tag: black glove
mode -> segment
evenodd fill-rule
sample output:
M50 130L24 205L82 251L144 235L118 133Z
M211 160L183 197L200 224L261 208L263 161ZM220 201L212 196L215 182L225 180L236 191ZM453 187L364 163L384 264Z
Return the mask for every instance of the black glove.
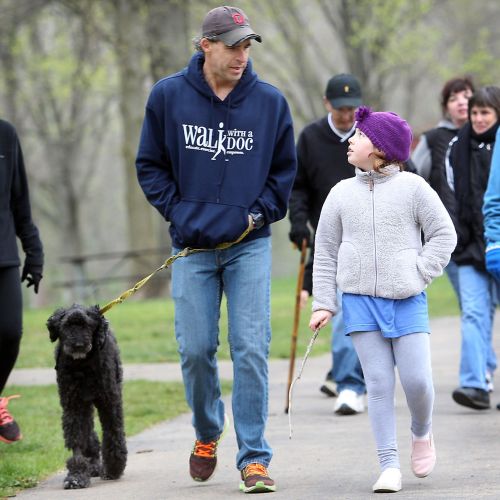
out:
M28 288L33 285L35 294L37 294L39 289L39 284L42 278L42 266L29 264L30 263L25 263L22 273L21 280L22 282L26 281Z
M289 238L292 243L301 251L302 247L302 242L305 238L307 247L311 247L311 233L306 223L300 225L292 225L291 230L289 233Z

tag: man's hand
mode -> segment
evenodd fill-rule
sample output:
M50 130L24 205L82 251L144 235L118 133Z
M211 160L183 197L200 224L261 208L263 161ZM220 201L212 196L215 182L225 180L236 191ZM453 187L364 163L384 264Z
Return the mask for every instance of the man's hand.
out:
M254 230L259 229L264 226L265 222L263 214L259 212L250 212L249 217L248 215L249 220L249 224L251 224L251 230Z
M332 317L334 315L330 311L326 310L316 310L312 315L309 324L310 330L315 331L324 327Z
M27 288L33 286L34 291L37 295L39 288L39 284L42 278L42 267L37 265L30 265L29 263L25 263L22 273L21 280L22 282L27 281Z
M486 266L487 271L497 280L500 281L500 243L494 243L488 245L485 256Z
M292 243L301 251L302 247L302 243L305 238L307 247L311 247L311 234L307 224L301 224L299 225L292 225L291 229L289 233L289 238Z

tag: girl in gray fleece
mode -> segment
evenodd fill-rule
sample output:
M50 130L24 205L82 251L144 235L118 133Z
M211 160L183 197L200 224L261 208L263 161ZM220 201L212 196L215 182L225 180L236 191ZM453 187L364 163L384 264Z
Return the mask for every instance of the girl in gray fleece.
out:
M402 171L402 162L408 160L412 135L409 125L395 113L373 111L363 106L356 113L357 131L349 141L348 159L357 168L355 177L340 182L332 189L323 206L315 240L315 259L313 271L313 311L309 328L316 330L323 327L337 311L337 287L343 291L345 334L351 336L362 366L367 386L368 407L382 473L372 488L374 492L393 492L401 490L401 476L397 446L394 409L395 366L396 364L411 416L412 443L411 468L417 477L426 477L434 468L436 457L431 427L434 396L429 341L428 309L425 289L430 282L442 273L456 244L456 235L452 221L435 191L419 176Z

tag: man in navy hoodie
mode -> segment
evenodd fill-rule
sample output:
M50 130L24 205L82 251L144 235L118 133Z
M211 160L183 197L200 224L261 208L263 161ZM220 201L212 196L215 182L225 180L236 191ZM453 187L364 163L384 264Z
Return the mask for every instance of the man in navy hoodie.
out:
M296 170L296 158L291 115L285 98L275 87L259 79L253 70L249 55L252 41L261 42L261 37L250 27L247 15L239 8L225 6L210 10L203 21L201 37L195 41L197 51L185 69L156 83L148 99L136 163L139 182L148 200L169 223L174 253L186 247L210 249L175 261L172 267L172 294L175 306L175 332L178 343L187 400L192 410L196 439L189 463L192 479L204 482L212 476L217 462L217 446L228 421L221 396L216 360L219 332L218 324L222 294L227 298L229 342L234 369L232 410L238 446L236 465L241 472L241 489L248 493L274 491L276 486L266 471L273 453L264 436L268 410L268 360L270 337L270 295L271 249L270 224L284 217ZM248 228L252 229L241 242L224 249L215 248L221 243L236 241Z

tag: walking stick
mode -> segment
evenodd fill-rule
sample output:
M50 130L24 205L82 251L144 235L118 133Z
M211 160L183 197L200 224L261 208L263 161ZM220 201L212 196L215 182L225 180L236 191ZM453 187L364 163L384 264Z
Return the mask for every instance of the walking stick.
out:
M314 343L317 337L319 332L319 328L315 330L307 348L298 374L291 385L289 390L288 401L288 406L289 428L289 438L292 439L292 394L294 385L301 377L307 359L312 349Z
M289 407L289 393L292 382L294 371L295 360L297 340L300 315L300 298L303 284L307 246L307 240L303 238L302 244L299 269L296 292L296 298L294 320L291 341L290 361L289 366L288 378L286 396L286 400L285 413L288 413Z

